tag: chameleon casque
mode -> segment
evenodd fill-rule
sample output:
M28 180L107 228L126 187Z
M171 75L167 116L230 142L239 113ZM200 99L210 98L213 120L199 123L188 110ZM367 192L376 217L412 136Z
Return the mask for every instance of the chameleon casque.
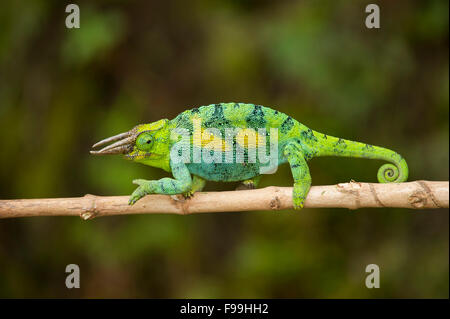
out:
M236 135L227 140L227 129L252 129L256 132L260 129L266 129L267 140L276 128L277 138L275 142L277 157L276 166L289 162L294 182L293 193L293 207L301 210L311 185L311 176L306 162L315 156L336 156L375 159L390 162L380 167L377 177L380 183L407 181L408 175L408 165L401 155L389 149L335 137L314 131L291 117L276 110L258 105L241 103L219 103L186 110L171 120L163 119L152 123L138 125L129 131L103 140L93 145L94 149L100 146L105 146L99 151L92 150L91 154L123 154L127 159L171 172L174 178L163 178L159 180L134 180L133 183L139 185L129 199L130 206L147 194L164 194L169 195L182 194L186 197L192 196L195 192L203 189L205 181L242 182L241 188L255 188L260 178L263 165L259 157L253 162L249 161L251 150L260 145L269 150L271 141L260 142L261 134L255 133L257 142L244 134L244 138L238 139ZM237 158L238 145L244 156L244 162L207 161L202 157L193 162L193 149L205 152L211 156L216 152L227 150L231 152L233 159ZM189 142L192 147L187 161L175 161L171 153L176 144L180 142L180 135L174 139L172 134L177 128L189 133L184 145ZM201 134L195 134L195 123L200 123ZM208 132L215 129L212 133Z

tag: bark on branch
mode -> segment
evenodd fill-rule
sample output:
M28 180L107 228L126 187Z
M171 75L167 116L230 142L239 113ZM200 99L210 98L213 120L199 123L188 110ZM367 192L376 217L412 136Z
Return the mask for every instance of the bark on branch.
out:
M178 196L178 200L166 195L149 195L139 201L133 206L128 206L128 196L101 196L87 195L83 197L71 198L0 200L0 218L26 217L37 216L79 216L84 219L89 219L102 216L133 214L181 214L248 211L263 210L279 210L292 208L292 187L276 187L272 186L260 189L252 190L196 193L191 199L185 200ZM449 182L419 181L395 184L361 183L353 182L324 186L312 186L305 203L305 208L315 208L326 207L355 209L363 207L395 207L415 209L449 208Z

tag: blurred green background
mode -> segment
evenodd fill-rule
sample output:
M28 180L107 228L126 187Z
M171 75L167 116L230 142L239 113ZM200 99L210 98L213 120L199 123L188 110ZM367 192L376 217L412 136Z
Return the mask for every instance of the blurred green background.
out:
M277 108L317 131L395 149L408 160L411 179L449 180L449 128L448 1L376 1L381 7L381 29L366 29L364 7L373 1L95 1L76 1L81 11L81 29L65 28L65 3L60 1L4 1L0 3L0 198L77 197L88 193L102 195L128 195L135 189L131 182L135 178L157 179L166 176L165 172L114 157L90 157L89 148L97 140L161 118L172 118L185 109L218 102L249 102ZM75 217L46 217L0 221L0 297L139 297L216 298L225 297L358 298L449 297L449 210L418 211L385 208L353 211L342 209L305 209L300 211L228 213L181 216L154 215L99 218L87 222ZM314 186L353 180L375 182L377 170L382 162L353 159L318 158L309 162ZM65 267L72 262L81 268L81 288L69 290L65 287ZM381 266L381 289L367 289L364 285L367 263ZM284 166L274 175L265 176L261 186L292 184L289 168ZM206 190L231 190L236 185L209 183Z

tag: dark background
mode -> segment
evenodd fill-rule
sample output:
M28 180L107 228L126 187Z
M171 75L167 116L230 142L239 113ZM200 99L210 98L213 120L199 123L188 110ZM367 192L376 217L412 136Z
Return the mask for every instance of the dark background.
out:
M381 7L381 29L366 29L364 6L375 1L76 1L81 11L81 29L66 29L64 1L8 1L0 3L0 198L76 197L88 193L102 195L128 195L134 190L133 178L157 179L167 175L163 171L112 157L90 157L89 148L97 140L128 130L135 125L173 117L187 108L219 102L248 102L272 107L288 114L317 131L395 149L405 157L410 167L410 180L448 180L449 128L448 1L376 1ZM449 297L449 254L448 209L417 211L385 208L351 211L343 209L306 209L299 211L206 214L187 216L154 215L99 218L87 222L75 217L46 217L0 221L0 297L77 297L276 298ZM377 169L383 162L340 158L319 158L309 162L314 186L353 180L375 182ZM81 289L68 290L65 286L65 265L75 263L81 267ZM261 186L291 185L292 178L286 166L273 175L264 176ZM381 289L365 288L366 265L374 263L381 267ZM233 189L236 185L209 183L206 190Z

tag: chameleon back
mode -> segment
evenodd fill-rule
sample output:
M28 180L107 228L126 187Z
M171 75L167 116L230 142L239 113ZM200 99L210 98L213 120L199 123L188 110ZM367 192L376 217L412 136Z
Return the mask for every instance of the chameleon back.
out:
M189 163L187 165L190 172L207 180L229 182L250 179L259 175L269 164L263 161L259 151L269 154L276 152L275 167L286 162L281 151L286 141L293 137L298 136L302 125L296 120L285 114L267 107L252 104L236 103L220 103L200 107L185 111L169 122L172 127L187 129L191 136L190 143L192 150ZM205 160L205 156L201 156L201 160L196 159L194 154L199 154L203 152L209 153L209 157L220 159L213 162ZM258 150L258 143L266 143L262 150ZM271 135L271 129L276 129L276 136ZM227 151L231 162L227 161ZM271 150L270 146L271 140L273 145ZM243 154L243 159L238 154ZM260 132L265 132L264 136Z

